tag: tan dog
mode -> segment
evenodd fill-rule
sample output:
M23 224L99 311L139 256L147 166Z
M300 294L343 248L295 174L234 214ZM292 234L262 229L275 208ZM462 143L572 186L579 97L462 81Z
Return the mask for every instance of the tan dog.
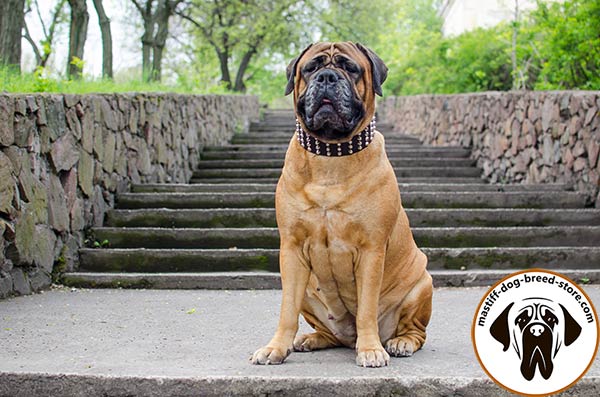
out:
M416 246L401 201L396 177L385 152L383 135L368 128L375 112L375 94L381 95L381 85L387 76L387 68L378 56L360 44L345 43L319 43L310 46L288 66L287 94L294 90L295 111L299 121L298 135L290 143L276 193L276 216L281 239L280 266L283 291L279 324L275 335L266 346L256 351L251 359L253 364L280 364L293 350L308 351L343 345L356 348L358 366L379 367L389 364L389 355L408 356L422 347L426 337L425 330L431 315L432 281L426 270L427 258ZM300 312L316 332L296 337Z

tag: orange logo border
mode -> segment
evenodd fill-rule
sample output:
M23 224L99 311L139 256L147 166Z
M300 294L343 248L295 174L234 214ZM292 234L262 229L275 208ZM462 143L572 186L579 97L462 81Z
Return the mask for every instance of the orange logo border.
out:
M528 397L538 397L556 394L564 391L570 388L580 380L588 371L594 362L597 354L600 343L600 326L597 312L590 298L584 290L578 284L568 277L558 272L540 268L532 268L512 273L502 278L489 288L481 299L475 311L471 328L471 341L475 354L480 366L493 382L504 389L512 393ZM589 363L579 377L568 385L558 390L549 393L537 394L528 394L514 390L503 384L491 375L483 363L479 355L475 341L475 327L480 309L489 293L503 282L517 275L531 272L543 272L558 276L570 282L584 295L593 311L596 321L596 325L598 334L594 353Z

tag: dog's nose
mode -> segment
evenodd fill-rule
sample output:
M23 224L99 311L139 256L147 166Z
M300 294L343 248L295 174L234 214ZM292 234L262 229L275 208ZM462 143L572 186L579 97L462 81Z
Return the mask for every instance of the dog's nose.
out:
M541 325L539 325L535 324L537 325L532 325L530 328L530 332L531 332L533 336L540 336L544 331L544 327Z
M317 82L322 83L334 83L338 81L339 80L339 76L338 75L335 71L327 69L323 69L316 77Z

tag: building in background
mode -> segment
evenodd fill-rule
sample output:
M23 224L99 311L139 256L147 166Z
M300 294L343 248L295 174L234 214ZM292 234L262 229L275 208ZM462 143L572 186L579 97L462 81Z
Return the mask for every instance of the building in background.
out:
M443 19L442 32L444 36L454 36L479 27L491 27L503 21L514 20L515 8L516 2L518 2L519 13L536 8L536 0L443 0L439 13Z

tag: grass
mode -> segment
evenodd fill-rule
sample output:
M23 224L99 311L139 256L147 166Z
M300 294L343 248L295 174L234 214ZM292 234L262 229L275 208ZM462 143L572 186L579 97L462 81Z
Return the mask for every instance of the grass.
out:
M229 95L242 94L226 90L222 85L206 85L192 79L179 78L176 84L168 84L157 82L148 82L126 75L116 76L114 80L108 79L85 77L79 80L72 80L51 76L45 69L39 69L31 73L24 72L20 73L10 68L0 65L0 93L52 93L75 94L110 93L141 92L165 92L183 94L210 95ZM258 79L249 85L247 94L259 96L262 103L266 103L272 108L292 108L292 97L283 97L283 88L285 84L285 75L282 79Z
M20 73L5 67L0 67L0 93L38 93L42 92L53 93L81 94L94 93L135 92L172 92L186 94L207 94L192 86L179 84L177 85L169 85L156 82L148 82L132 79L120 82L108 79L100 79L84 78L80 80L69 80L51 77L43 70L38 70L32 73Z

